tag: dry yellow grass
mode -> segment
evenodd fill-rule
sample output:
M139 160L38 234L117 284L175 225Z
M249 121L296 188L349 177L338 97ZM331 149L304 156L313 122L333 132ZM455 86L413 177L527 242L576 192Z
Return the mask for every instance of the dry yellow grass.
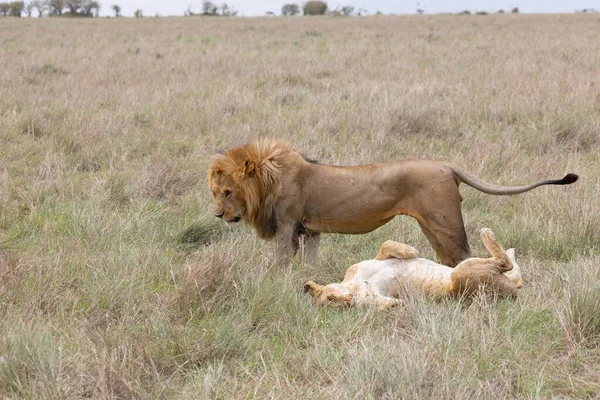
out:
M0 31L0 396L33 398L310 398L474 398L600 396L600 316L599 250L600 58L597 14L529 16L525 15L373 17L363 18L287 18L1 19ZM320 267L297 264L289 270L272 265L272 248L247 229L232 231L209 224L212 204L203 173L213 150L236 145L262 135L284 138L326 163L355 164L411 157L446 159L498 184L523 183L576 171L582 178L573 186L541 188L522 196L492 197L463 187L464 213L475 255L485 252L475 239L480 226L491 227L505 247L516 247L526 282L518 301L467 307L411 297L406 308L387 313L317 309L301 291L303 280L337 281L352 262L372 257L386 238L414 244L427 258L435 256L413 220L403 217L366 236L325 236Z

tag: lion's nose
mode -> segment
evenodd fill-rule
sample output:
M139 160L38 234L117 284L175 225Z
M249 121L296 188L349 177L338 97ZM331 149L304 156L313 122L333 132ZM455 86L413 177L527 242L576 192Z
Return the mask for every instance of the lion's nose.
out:
M224 214L224 212L220 213L222 214L216 214L214 215L218 218L222 218Z

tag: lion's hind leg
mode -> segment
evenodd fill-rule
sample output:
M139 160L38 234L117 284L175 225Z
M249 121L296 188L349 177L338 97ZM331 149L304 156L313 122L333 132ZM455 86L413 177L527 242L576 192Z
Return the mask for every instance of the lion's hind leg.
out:
M413 259L417 257L418 251L413 247L409 245L389 240L382 244L379 252L375 258L377 260L384 260L393 258L402 259Z

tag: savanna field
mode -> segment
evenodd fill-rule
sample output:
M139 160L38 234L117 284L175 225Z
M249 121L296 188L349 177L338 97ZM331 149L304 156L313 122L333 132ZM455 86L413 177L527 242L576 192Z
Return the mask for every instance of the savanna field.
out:
M470 15L261 18L0 19L0 398L227 399L236 398L374 398L600 398L600 14L564 15ZM445 159L469 170L490 182L509 185L579 173L580 181L570 186L542 187L520 196L489 196L463 185L463 211L473 255L487 256L476 232L489 226L506 248L515 246L525 282L516 302L479 300L470 305L432 301L415 292L408 295L405 306L386 311L317 309L301 287L308 278L323 283L339 281L352 263L374 257L383 241L393 239L414 245L425 258L436 256L413 218L399 217L373 233L359 236L324 234L319 265L306 265L299 257L291 268L274 264L274 246L258 239L250 227L228 228L214 218L205 172L212 153L263 136L284 138L320 162L351 165L407 158Z

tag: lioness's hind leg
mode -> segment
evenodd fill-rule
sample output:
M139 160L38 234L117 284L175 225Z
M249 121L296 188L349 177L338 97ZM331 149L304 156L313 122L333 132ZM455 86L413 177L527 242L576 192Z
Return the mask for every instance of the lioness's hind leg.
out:
M377 260L384 260L392 258L405 259L409 259L416 258L419 252L413 247L409 245L389 240L382 244L379 252L375 258Z
M454 268L451 275L453 294L463 296L470 297L482 289L489 294L500 298L509 297L515 298L518 290L516 285L500 271L498 259L494 258L485 259L477 258L471 258L462 262Z
M480 231L480 236L485 246L492 256L497 261L499 270L503 273L509 271L513 269L512 263L506 252L497 240L493 232L488 228L482 228Z

